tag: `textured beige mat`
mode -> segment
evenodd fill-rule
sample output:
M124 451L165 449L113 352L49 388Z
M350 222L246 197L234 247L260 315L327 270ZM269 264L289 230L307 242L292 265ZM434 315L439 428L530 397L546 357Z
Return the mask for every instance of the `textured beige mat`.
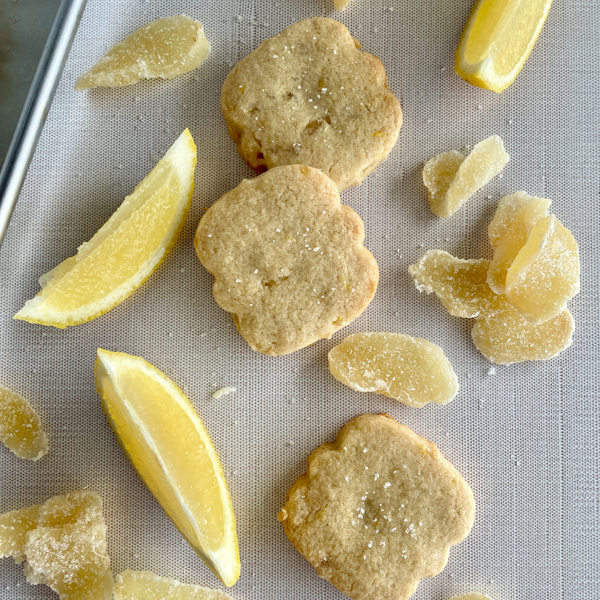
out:
M0 447L0 511L5 511L86 486L104 496L113 570L146 569L190 583L220 586L175 530L128 464L106 422L94 387L93 366L97 346L140 355L164 371L187 392L210 432L226 470L238 521L243 576L230 593L238 600L342 600L342 595L319 576L289 543L275 517L289 486L304 470L306 456L320 443L332 440L344 422L363 412L387 412L434 442L465 476L477 497L477 516L471 536L452 551L444 573L420 584L416 600L442 600L467 591L483 591L498 600L590 600L600 597L599 486L599 269L600 79L598 44L600 2L556 0L536 48L517 82L500 96L469 86L453 73L453 53L473 0L352 0L346 12L334 14L330 1L90 0L0 255L0 383L30 398L41 410L51 439L51 453L38 463L23 462ZM317 15L336 16L386 66L390 86L401 102L406 122L389 160L361 186L344 193L342 198L364 218L367 244L378 260L382 274L376 298L363 316L335 336L287 357L273 358L253 353L211 296L212 277L200 266L192 247L193 233L205 208L250 174L229 138L219 105L220 86L231 66L261 41L299 19ZM451 317L435 297L419 295L405 269L428 249L441 248L463 258L491 257L485 233L498 198L520 189L553 199L553 213L575 233L582 255L582 292L569 304L577 325L573 346L554 361L494 368L476 351L470 339L471 322ZM38 291L37 277L70 255L99 228L185 127L189 127L199 147L195 197L185 229L168 259L141 289L114 311L90 323L62 331L11 321L11 316ZM342 386L327 373L327 351L350 332L387 329L427 338L443 347L458 374L462 390L450 405L411 409L383 397L356 393ZM72 91L74 80L115 43L149 20L183 12L203 22L213 53L198 71L168 82L153 81L117 90ZM512 159L503 172L450 220L436 219L430 212L421 180L422 162L438 152L470 146L492 134L500 134ZM27 586L21 569L7 559L0 563L0 600L54 598L48 588ZM237 387L237 393L213 401L211 392L224 385Z

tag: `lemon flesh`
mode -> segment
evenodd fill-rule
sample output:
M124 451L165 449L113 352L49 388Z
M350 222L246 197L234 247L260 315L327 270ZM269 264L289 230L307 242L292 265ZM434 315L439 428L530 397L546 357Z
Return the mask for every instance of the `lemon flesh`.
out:
M231 500L222 468L209 436L196 412L181 390L161 372L141 358L99 349L95 369L97 389L109 422L123 450L140 477L182 535L202 560L225 585L231 586L239 579L240 565L235 519Z
M15 315L15 319L61 328L86 322L102 315L123 301L139 287L162 262L177 239L188 213L193 193L197 149L187 128L156 166L89 242L80 247L76 256L68 258L51 271L40 278L41 291Z
M474 6L460 41L456 54L456 72L466 81L476 86L498 92L502 92L515 80L532 50L549 12L553 0L479 0Z
M136 83L142 79L160 78L169 79L196 69L209 54L210 46L205 36L202 24L184 15L178 15L157 20L145 25L109 50L92 68L77 79L74 89L80 91L95 87L118 87Z

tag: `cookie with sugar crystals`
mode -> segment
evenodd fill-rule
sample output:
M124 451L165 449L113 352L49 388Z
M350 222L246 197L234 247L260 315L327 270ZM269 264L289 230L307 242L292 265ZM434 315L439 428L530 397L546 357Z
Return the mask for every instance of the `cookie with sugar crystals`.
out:
M310 455L306 474L299 477L288 492L286 505L278 515L288 537L320 575L353 600L407 600L416 590L420 579L437 575L446 565L450 548L464 539L472 528L475 506L471 489L454 467L442 456L437 447L388 415L365 414L352 420L340 430L335 443L323 444Z
M269 355L281 355L295 351L323 338L327 338L359 316L368 306L376 290L379 271L373 255L363 246L364 226L360 217L350 208L341 204L336 184L319 170L310 167L296 165L275 168L254 179L246 180L218 200L203 216L196 232L194 243L197 254L204 267L215 277L213 291L216 302L225 310L230 312L239 331L253 349Z
M221 104L230 135L237 145L239 153L248 164L259 173L276 166L298 164L319 168L335 181L340 191L358 185L385 160L396 143L402 123L402 112L398 100L387 87L385 70L379 58L359 50L360 46L343 24L328 18L310 18L294 24L267 40L238 63L228 75L222 87Z

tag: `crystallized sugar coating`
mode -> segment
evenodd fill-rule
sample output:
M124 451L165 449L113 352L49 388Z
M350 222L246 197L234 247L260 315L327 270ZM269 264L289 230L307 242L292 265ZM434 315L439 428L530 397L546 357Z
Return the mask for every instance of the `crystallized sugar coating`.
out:
M26 537L27 533L36 528L40 507L37 505L16 510L0 515L0 558L9 557L13 557L16 562L19 563L25 560L24 549Z
M415 591L421 578L437 575L446 565L450 548L464 539L472 527L475 507L471 488L434 445L387 415L362 415L349 422L339 433L335 443L321 445L309 456L307 473L301 476L288 492L285 506L278 516L289 539L324 578L353 600L407 600Z
M520 191L503 197L499 202L495 214L488 227L488 234L491 245L495 248L510 227L521 210L537 200L544 200L528 195L525 191ZM547 200L549 206L551 201Z
M232 315L237 328L252 348L265 354L278 355L290 353L323 338L327 338L360 315L372 300L378 281L378 267L372 254L362 245L364 238L364 223L353 210L341 204L336 185L318 169L296 165L276 168L252 180L246 180L218 200L204 215L197 229L194 244L199 258L206 269L215 276L213 291L217 303Z
M489 268L487 280L490 287L496 294L506 294L506 276L514 260L527 242L530 233L538 222L547 216L551 201L539 198L528 197L528 201L514 216L509 214L513 206L499 205L495 218L496 222L493 231L498 233L499 237L496 241L494 256ZM506 221L506 226L502 225Z
M218 399L222 397L236 392L236 388L232 387L222 387L213 392L212 396L214 399Z
M453 214L474 194L501 171L509 160L509 156L505 151L502 141L499 136L494 135L477 144L465 159L456 151L448 152L434 157L427 162L423 170L423 182L428 189L431 209L437 216L447 218Z
M210 52L210 46L205 36L202 24L184 15L160 18L143 26L108 51L92 68L77 79L74 89L80 91L95 87L117 87L133 84L143 79L162 78L167 80L197 68Z
M43 457L48 451L48 442L47 437L42 428L40 419L27 400L19 395L0 386L0 440L18 457L36 461Z
M340 191L359 184L385 160L396 143L402 123L402 114L399 102L386 85L386 75L381 60L357 49L361 47L343 24L328 18L310 18L290 26L274 37L266 40L255 50L239 62L225 79L221 95L221 104L230 135L237 145L239 154L258 173L280 165L302 164L320 169L336 183Z
M106 527L102 525L78 525L65 525L59 528L39 527L28 533L24 551L27 557L25 573L29 582L35 584L44 583L57 592L61 600L111 600L113 581L106 546Z
M116 578L114 592L114 600L232 600L230 596L221 591L192 585L187 585L170 578L160 577L151 572L131 571L121 572Z
M39 506L39 514L37 522L37 527L61 527L65 525L100 525L104 524L104 519L102 509L102 499L97 493L89 491L76 491L65 495L51 498Z
M417 289L428 293L435 292L451 315L468 318L476 317L476 323L472 331L472 337L476 346L489 361L504 364L532 360L549 360L571 345L574 323L570 313L566 309L557 317L537 325L530 324L504 295L496 295L487 284L487 272L490 262L485 260L460 260L441 250L433 250L426 253L417 264L409 266L409 272L414 278Z
M349 2L349 0L334 0L334 5L336 10L341 11L343 11L346 7Z
M471 332L472 338L479 351L491 362L499 364L511 364L517 362L535 360L548 360L554 357L571 345L574 328L574 322L570 312L566 309L556 317L537 325L527 322L516 308L506 301L503 310L491 316L478 318Z
M451 315L464 318L473 318L483 314L492 314L502 306L503 302L490 288L487 282L488 270L491 262L483 259L465 260L459 259L442 250L430 250L417 263L408 267L409 274L413 277L417 288L420 292L435 293Z
M455 397L459 387L456 375L442 349L425 340L398 333L358 333L347 337L329 352L329 369L332 375L341 382L357 391L379 393L396 399L409 406L420 407L430 402L445 404Z
M18 562L25 560L25 573L28 581L33 584L45 583L58 593L61 600L110 600L112 593L112 577L106 542L106 528L102 511L102 501L99 495L90 491L78 491L52 498L44 503L0 515L0 557L11 556Z
M464 162L465 158L460 152L453 150L432 157L424 166L422 175L424 184L428 190L431 208L434 213L439 216L451 216L437 213L442 213L448 191L456 175L461 164Z
M508 299L529 322L536 324L552 319L563 312L569 300L579 292L579 274L580 270L578 246L570 231L552 215L537 222L524 245L509 268L506 277L506 295Z

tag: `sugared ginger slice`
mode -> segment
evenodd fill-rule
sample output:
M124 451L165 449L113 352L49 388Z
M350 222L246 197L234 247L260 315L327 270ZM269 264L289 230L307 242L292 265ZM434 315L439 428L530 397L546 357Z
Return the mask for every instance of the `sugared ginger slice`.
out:
M48 527L39 527L28 533L24 551L27 558L25 573L28 581L33 584L45 584L58 593L60 600L109 600L112 596L113 583L106 543L106 527L102 525L86 525L76 524L56 528Z
M431 209L436 215L446 217L451 214L442 214L448 191L459 169L465 158L460 152L453 150L435 156L426 163L423 169L423 181L428 190Z
M511 226L514 220L520 211L538 198L529 195L523 191L519 191L502 198L499 202L493 218L488 227L488 237L493 248L497 247L500 240Z
M102 501L98 494L88 491L80 491L52 498L44 503L0 515L0 557L11 556L19 563L26 559L25 573L29 582L34 584L45 583L58 593L61 600L110 600L112 593L112 577L106 542L106 528L102 511Z
M497 241L493 258L488 272L487 281L492 290L498 294L506 294L506 276L513 262L526 243L531 232L537 223L548 215L548 211L551 201L546 199L529 197L529 199L509 223L510 211L506 205L499 204L499 217L496 221L496 231L504 230L501 236ZM500 220L507 223L507 227L499 227Z
M414 407L420 407L430 402L445 404L454 398L459 388L456 374L441 348L425 340L398 333L358 333L347 337L329 352L329 369L332 375L341 382L357 391L379 393Z
M539 221L532 230L525 245L518 254L507 273L506 280L506 297L531 324L542 323L561 314L565 308L568 301L579 292L579 257L577 244L571 232L552 215Z
M491 314L502 304L502 300L491 290L487 283L487 275L490 261L482 259L468 260L462 260L454 257L442 250L431 250L424 255L417 264L408 266L408 271L414 279L417 289L428 294L434 292L438 297L451 315L464 318L473 318L482 314Z
M25 398L0 386L0 440L18 457L37 461L48 452L48 440L42 428L40 418Z
M334 5L336 10L341 11L345 9L349 2L349 0L334 0Z
M117 576L114 591L114 600L232 600L230 596L221 591L192 585L187 585L170 578L160 577L151 572L133 571L127 570Z
M457 151L444 153L434 157L427 162L423 170L423 181L428 189L431 209L437 216L447 218L453 214L474 194L501 171L509 160L509 156L504 149L503 143L499 136L494 135L478 143L464 160Z
M96 87L118 87L136 83L142 79L162 78L170 79L196 69L209 54L210 47L204 33L203 25L187 16L179 15L163 18L146 24L109 50L91 69L77 79L74 89L78 91Z
M472 337L476 346L492 363L507 364L529 360L548 360L571 345L574 323L570 313L566 310L555 318L538 325L531 325L508 300L505 295L495 295L486 283L488 260L460 260L440 250L433 250L426 253L418 263L409 267L410 274L414 277L417 289L428 293L435 292L450 313L462 317L476 317L476 323L472 331Z
M572 334L574 330L574 321L567 308L559 315L538 325L534 325L527 322L516 308L506 301L504 306L504 310L491 316L477 318L475 325L472 330L472 338L477 348L489 361L499 364L511 364L516 362L551 359L570 346L572 342Z
M16 510L0 515L0 558L11 557L18 563L25 561L24 549L27 533L34 529L37 525L37 521L40 507L37 505Z

